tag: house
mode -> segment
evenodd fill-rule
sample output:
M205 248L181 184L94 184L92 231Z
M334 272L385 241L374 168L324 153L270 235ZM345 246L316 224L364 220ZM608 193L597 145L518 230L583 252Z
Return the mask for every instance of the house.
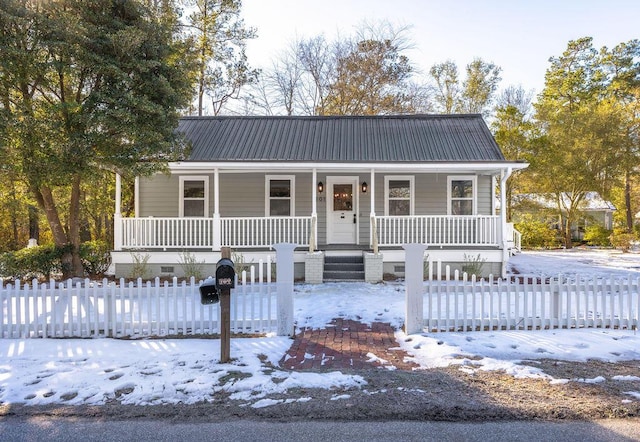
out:
M584 199L580 203L579 208L580 216L571 226L571 236L572 240L579 241L583 240L586 227L593 225L597 225L609 230L613 230L613 214L617 209L613 203L603 198L598 192L592 191L585 193ZM549 194L521 194L513 196L514 202L515 212L520 213L533 213L538 215L542 219L547 221L555 228L559 230L564 221L565 217L558 215L558 203L553 195ZM568 194L562 192L562 208L570 208L571 202Z
M180 255L186 251L198 262L205 262L210 274L223 246L231 247L236 261L255 263L273 253L271 246L276 243L295 243L295 277L312 282L336 279L364 279L378 282L384 273L404 274L404 243L425 243L430 259L449 263L458 268L470 257L483 259L485 273L501 274L519 235L503 216L496 216L495 185L506 180L514 170L525 168L528 164L506 161L481 115L403 115L389 116L277 117L188 117L181 120L178 128L193 145L189 158L168 165L170 173L138 178L135 184L135 218L121 217L120 178L116 178L116 204L113 261L117 276L127 276L135 262L143 255L152 274L181 276Z

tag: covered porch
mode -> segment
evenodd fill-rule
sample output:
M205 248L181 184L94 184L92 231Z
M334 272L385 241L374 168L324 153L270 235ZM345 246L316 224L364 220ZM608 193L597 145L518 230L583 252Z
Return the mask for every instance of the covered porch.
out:
M408 243L422 243L432 247L487 247L508 250L519 249L519 235L503 214L496 215L496 206L505 206L504 184L514 168L503 163L460 164L447 166L434 164L392 165L374 164L357 166L349 165L270 164L267 171L262 163L223 164L213 165L209 163L179 163L172 166L172 173L180 176L180 198L191 177L208 178L202 189L202 202L193 197L178 204L199 204L203 207L200 216L190 216L181 210L180 216L157 216L153 209L141 214L139 203L142 197L138 179L135 194L136 208L134 217L123 217L121 211L121 178L116 176L114 227L114 250L198 250L219 251L223 246L238 249L266 249L277 243L288 242L310 251L320 250L332 244L368 246L375 254L380 248L399 247ZM264 188L257 181L254 192L265 194L264 216L226 216L248 211L237 201L228 203L240 184L232 183L247 181L248 170L266 178ZM498 182L502 183L499 204L495 192ZM457 182L464 189L454 197ZM277 188L279 182L289 186L283 191ZM283 203L292 205L281 214ZM434 180L434 176L440 187L435 189ZM284 170L295 175L281 175ZM253 213L263 209L252 207ZM479 204L481 197L487 202Z

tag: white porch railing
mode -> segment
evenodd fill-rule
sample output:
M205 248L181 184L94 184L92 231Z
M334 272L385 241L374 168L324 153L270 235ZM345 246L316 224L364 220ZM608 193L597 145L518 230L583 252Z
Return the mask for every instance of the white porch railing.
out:
M379 246L400 246L411 243L420 243L432 246L474 246L478 245L491 246L500 246L500 216L457 216L435 215L420 215L418 216L375 216L376 234Z
M516 230L513 223L507 223L506 226L505 237L509 246L512 250L520 252L521 250L521 246L522 236L520 232Z
M174 248L205 248L210 249L214 247L214 236L215 222L214 218L201 218L150 217L146 218L121 218L122 242L120 249L137 248L159 249ZM117 243L115 249L119 250Z
M312 216L307 217L253 217L221 218L221 236L222 246L227 246L233 248L259 248L268 247L278 243L293 243L299 246L308 246L312 227Z
M150 249L186 248L193 249L207 249L218 250L222 247L243 248L265 248L277 243L293 243L303 246L308 246L312 228L312 216L307 217L245 217L213 218L180 218L174 217L116 218L115 250L143 248ZM218 245L215 238L220 238Z

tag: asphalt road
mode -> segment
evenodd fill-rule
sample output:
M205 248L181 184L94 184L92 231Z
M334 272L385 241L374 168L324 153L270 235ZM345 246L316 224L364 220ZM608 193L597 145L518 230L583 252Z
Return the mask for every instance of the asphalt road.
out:
M279 442L291 440L299 442L314 441L425 441L529 441L533 440L563 442L613 441L617 442L640 441L640 419L625 419L590 422L573 421L565 422L504 421L483 423L398 421L388 422L323 422L315 421L271 422L245 420L220 423L176 423L160 420L127 420L121 421L66 418L32 417L26 418L7 417L0 419L0 441L134 441L138 442L147 441L242 441Z

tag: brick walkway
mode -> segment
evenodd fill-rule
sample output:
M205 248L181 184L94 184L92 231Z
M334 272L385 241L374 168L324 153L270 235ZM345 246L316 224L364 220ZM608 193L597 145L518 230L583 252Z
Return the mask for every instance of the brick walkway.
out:
M403 370L411 370L418 365L403 361L407 353L397 348L399 344L395 339L394 330L389 323L374 322L371 326L352 320L335 319L323 329L302 329L294 338L294 342L288 351L280 362L280 366L286 369L299 370L320 370L357 369L379 367L393 367Z

